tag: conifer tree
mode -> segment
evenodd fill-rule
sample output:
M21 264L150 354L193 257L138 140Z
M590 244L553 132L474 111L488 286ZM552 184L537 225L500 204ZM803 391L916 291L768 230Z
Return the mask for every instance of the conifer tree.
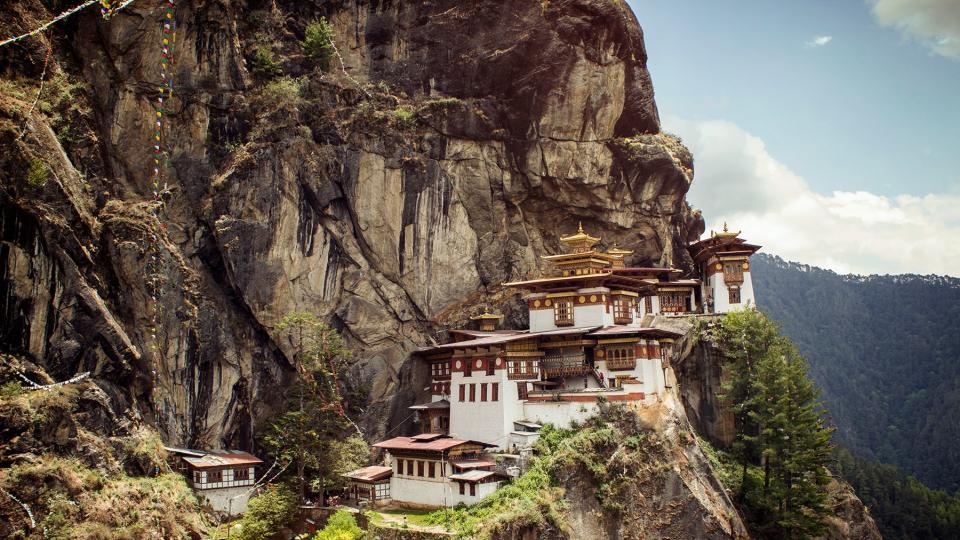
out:
M789 340L779 335L776 325L756 310L727 314L716 335L730 358L726 395L734 409L736 421L736 438L733 450L743 470L738 499L750 512L755 529L764 537L783 538L805 538L823 532L823 519L828 511L826 486L829 481L826 466L830 456L831 429L825 427L817 389L807 376L806 363Z

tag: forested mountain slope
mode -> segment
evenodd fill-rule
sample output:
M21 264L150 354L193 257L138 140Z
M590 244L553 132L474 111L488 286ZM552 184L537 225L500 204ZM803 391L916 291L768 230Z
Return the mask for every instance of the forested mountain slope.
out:
M880 462L895 463L930 486L956 492L960 486L960 449L955 442L960 438L960 279L940 276L843 276L826 270L785 261L775 256L757 255L752 266L759 308L780 322L810 363L810 373L823 390L823 398L837 427L836 439L857 454Z

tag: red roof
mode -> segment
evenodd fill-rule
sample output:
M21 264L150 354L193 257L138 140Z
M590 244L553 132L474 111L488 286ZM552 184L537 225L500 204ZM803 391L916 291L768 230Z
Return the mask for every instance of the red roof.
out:
M634 327L623 325L616 325L602 328L589 334L588 337L596 337L620 335L639 334L643 336L655 339L666 337L673 338L678 337L682 334L666 330L650 327Z
M443 437L424 441L409 437L397 437L374 444L373 447L389 450L411 450L444 451L465 444L474 444L489 447L496 446L491 444L469 440L462 440L445 436Z
M391 477L393 472L392 468L383 466L368 466L344 474L343 476L355 480L363 482L373 482Z
M462 470L476 469L480 469L489 467L493 467L495 464L494 462L486 460L462 460L458 461L453 461L452 464L455 468Z

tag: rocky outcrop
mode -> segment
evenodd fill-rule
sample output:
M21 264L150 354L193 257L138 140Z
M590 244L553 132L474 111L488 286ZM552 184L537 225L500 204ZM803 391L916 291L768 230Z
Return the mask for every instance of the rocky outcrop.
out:
M692 178L692 157L677 139L660 132L640 27L624 2L592 0L501 2L328 2L215 0L178 4L173 97L165 104L162 206L153 200L150 170L155 90L159 81L161 1L137 2L106 22L91 11L68 20L53 33L0 50L0 70L9 83L0 104L5 185L3 199L4 347L30 356L59 378L90 369L96 380L115 388L123 405L158 426L171 444L251 447L255 428L275 411L292 374L289 345L277 339L276 322L289 311L313 311L340 328L356 355L350 383L371 438L402 417L412 394L402 384L410 351L435 339L440 324L459 324L506 280L538 274L541 254L558 250L558 234L582 223L594 233L635 251L634 263L690 265L682 243L700 233L703 221L683 201ZM323 15L332 21L339 57L325 73L304 57L300 44L306 23ZM3 6L2 34L13 34L51 16L37 0L21 0ZM30 109L46 45L54 50L39 108ZM265 51L290 80L257 72L254 51Z

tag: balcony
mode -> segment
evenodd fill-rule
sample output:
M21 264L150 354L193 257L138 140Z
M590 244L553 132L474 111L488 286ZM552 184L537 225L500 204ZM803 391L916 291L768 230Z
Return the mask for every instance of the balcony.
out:
M540 363L540 371L546 378L577 376L586 374L590 372L591 368L586 362L584 353L559 356L548 356L543 358Z

